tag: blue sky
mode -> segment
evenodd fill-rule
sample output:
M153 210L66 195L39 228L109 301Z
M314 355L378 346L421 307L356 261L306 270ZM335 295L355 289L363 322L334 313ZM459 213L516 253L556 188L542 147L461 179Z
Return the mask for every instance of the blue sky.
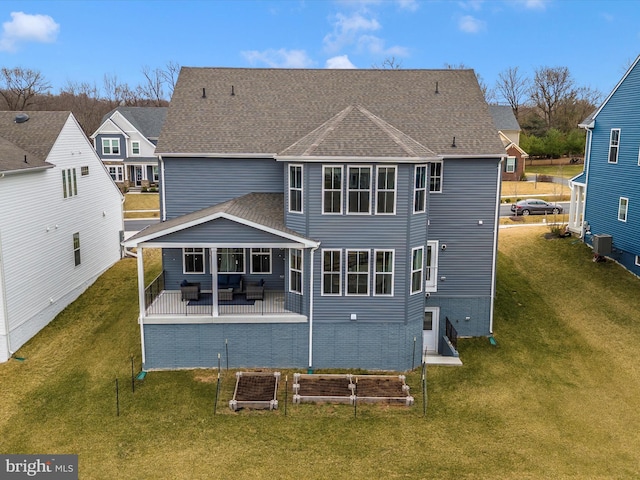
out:
M528 77L540 66L567 66L578 86L587 86L608 94L640 51L640 2L632 0L506 0L430 1L408 0L162 1L158 0L118 1L19 1L3 0L0 4L0 66L38 69L50 81L54 94L69 81L95 83L100 89L105 73L133 87L143 81L141 70L145 66L155 69L173 61L185 66L316 68L370 68L393 56L404 68L444 68L446 64L467 66L476 70L489 87L493 87L499 73L510 67L517 67Z

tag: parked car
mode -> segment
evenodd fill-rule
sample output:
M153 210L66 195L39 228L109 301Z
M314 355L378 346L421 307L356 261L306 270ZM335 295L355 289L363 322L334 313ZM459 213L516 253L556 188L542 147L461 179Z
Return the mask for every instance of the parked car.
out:
M543 214L557 214L562 213L563 209L561 205L552 204L539 199L527 199L519 201L511 206L511 210L516 215Z

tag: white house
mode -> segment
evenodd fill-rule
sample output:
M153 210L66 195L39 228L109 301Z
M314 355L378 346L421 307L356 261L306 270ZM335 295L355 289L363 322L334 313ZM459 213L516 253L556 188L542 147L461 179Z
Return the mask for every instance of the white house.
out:
M5 361L72 302L106 270L121 258L120 235L123 230L122 195L103 166L91 144L70 112L35 111L26 113L0 112L0 361Z

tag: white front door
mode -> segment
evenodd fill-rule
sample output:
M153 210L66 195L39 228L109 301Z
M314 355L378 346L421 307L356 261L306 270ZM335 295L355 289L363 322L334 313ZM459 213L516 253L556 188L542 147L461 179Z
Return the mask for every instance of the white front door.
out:
M437 352L438 347L438 343L439 311L439 307L425 307L423 326L423 352L426 353Z

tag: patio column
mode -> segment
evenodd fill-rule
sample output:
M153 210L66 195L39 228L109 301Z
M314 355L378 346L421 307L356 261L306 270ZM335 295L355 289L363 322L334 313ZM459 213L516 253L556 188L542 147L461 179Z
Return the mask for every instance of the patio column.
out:
M217 281L218 274L217 259L217 248L213 246L210 250L210 270L212 278L212 316L217 317L219 316L218 294Z
M137 253L137 266L138 280L139 302L140 319L146 317L145 292L144 269L143 252L143 248L138 244Z

